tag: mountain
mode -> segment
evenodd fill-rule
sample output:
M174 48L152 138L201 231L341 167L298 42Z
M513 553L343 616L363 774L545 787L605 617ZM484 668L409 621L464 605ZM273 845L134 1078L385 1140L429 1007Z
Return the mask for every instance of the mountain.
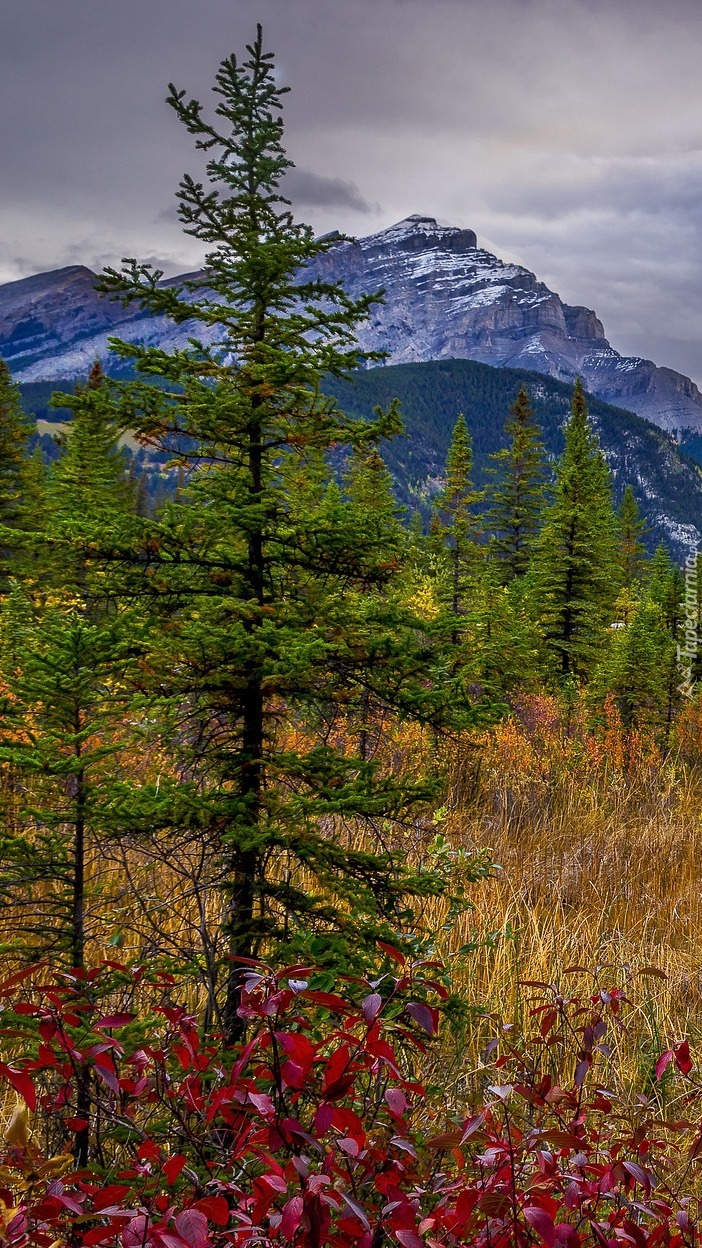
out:
M495 366L529 369L570 383L580 374L587 389L607 402L628 409L671 431L702 434L702 394L689 378L644 359L620 356L610 345L594 311L568 305L524 267L506 263L478 246L476 235L470 230L438 225L434 218L414 215L386 230L354 242L337 237L330 251L316 261L312 269L318 276L341 281L352 296L384 287L385 300L359 334L363 348L386 350L393 364L463 357ZM87 371L96 355L107 361L109 334L170 346L183 346L192 330L98 298L93 288L93 273L75 266L0 286L0 351L21 383L70 380Z
M362 371L349 381L328 380L324 389L334 394L349 414L368 418L377 404L387 406L394 396L400 399L405 434L385 447L383 453L394 478L397 495L406 506L428 513L433 495L439 487L453 426L460 410L465 414L473 440L476 483L480 486L488 482L489 455L504 444L502 431L507 413L523 383L529 390L548 452L554 457L563 450L563 427L569 413L572 388L565 383L524 370L498 368L467 360L450 360L391 366ZM651 548L663 539L679 558L699 543L702 529L702 469L682 453L668 433L644 419L590 396L588 406L606 458L614 477L616 494L620 497L626 485L631 483L649 527L647 543Z
M322 276L341 281L351 295L384 287L385 305L377 308L370 323L361 329L359 337L362 347L387 350L392 364L451 358L466 358L497 366L534 370L571 383L580 374L587 390L610 403L628 409L669 430L702 430L702 394L689 378L640 358L621 357L610 345L594 311L568 305L524 267L506 263L479 247L473 231L441 226L431 217L413 216L387 230L352 243L340 240L316 265Z
M365 413L396 395L401 399L408 436L386 450L402 500L427 511L458 411L466 412L474 439L478 474L483 474L489 453L498 447L507 410L522 382L529 388L552 455L560 452L572 381L580 374L592 395L591 410L620 492L629 481L635 488L650 525L652 541L664 538L679 555L699 540L702 527L702 470L682 453L668 431L684 432L693 452L702 445L702 397L692 381L643 359L622 357L612 349L594 312L567 305L525 268L504 262L478 246L473 231L438 225L433 218L415 216L358 242L334 236L332 248L313 265L317 277L341 281L352 296L384 287L385 299L359 333L362 347L387 351L388 364L361 371L353 382L329 383L351 412ZM0 349L23 388L25 405L43 416L52 389L85 375L97 354L114 373L120 367L107 346L110 334L172 348L184 345L196 326L181 325L99 298L94 289L95 274L77 265L0 286ZM198 325L197 336L207 339L207 331Z

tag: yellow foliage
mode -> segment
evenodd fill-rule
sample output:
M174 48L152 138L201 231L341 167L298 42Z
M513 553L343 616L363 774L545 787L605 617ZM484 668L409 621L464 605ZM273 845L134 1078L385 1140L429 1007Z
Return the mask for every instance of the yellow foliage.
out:
M407 598L407 604L410 610L414 611L420 618L428 620L434 619L439 614L440 606L437 597L435 584L429 576L417 576L411 588Z
M9 1123L5 1131L5 1139L7 1143L19 1148L26 1148L29 1142L30 1135L27 1106L22 1102L18 1102L14 1110Z

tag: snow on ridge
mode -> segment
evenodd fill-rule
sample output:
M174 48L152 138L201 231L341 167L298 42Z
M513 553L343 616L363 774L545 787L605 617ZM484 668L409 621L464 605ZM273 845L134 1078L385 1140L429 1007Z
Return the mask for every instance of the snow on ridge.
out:
M413 214L389 227L358 240L360 245L373 246L387 242L395 242L413 235L425 232L428 226L432 234L447 235L463 232L459 227L447 226L440 226L434 217Z
M701 536L700 531L695 525L677 522L663 513L659 513L657 517L659 525L669 533L673 541L693 551L698 548ZM653 497L654 501L656 497L654 493Z

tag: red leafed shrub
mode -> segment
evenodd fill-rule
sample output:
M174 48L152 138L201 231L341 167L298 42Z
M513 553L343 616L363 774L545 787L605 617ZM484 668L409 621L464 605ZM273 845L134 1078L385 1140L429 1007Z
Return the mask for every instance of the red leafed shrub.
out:
M1 984L3 1052L0 1079L19 1096L0 1160L0 1244L17 1248L102 1245L124 1248L222 1248L226 1245L295 1245L299 1248L459 1248L499 1248L542 1244L549 1248L694 1245L700 1239L694 1219L694 1159L680 1165L681 1140L689 1133L689 1158L702 1151L699 1132L685 1123L664 1124L653 1099L641 1095L629 1114L600 1083L613 1030L620 1029L625 999L617 989L565 1000L543 985L531 1015L536 1032L514 1040L509 1029L491 1044L478 1099L439 1124L415 1072L438 1025L438 1005L445 994L432 963L408 963L396 956L396 971L371 984L348 980L337 993L318 990L305 968L249 969L241 1005L249 1036L246 1045L227 1049L217 1038L201 1040L194 1017L170 1000L172 980L109 965L79 976L58 976L45 983L38 967ZM696 1096L689 1050L684 1042L660 1056L653 1081L671 1064Z

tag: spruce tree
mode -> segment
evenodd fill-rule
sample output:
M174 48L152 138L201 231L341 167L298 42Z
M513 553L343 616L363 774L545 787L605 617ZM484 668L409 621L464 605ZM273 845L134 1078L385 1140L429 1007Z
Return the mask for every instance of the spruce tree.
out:
M367 525L367 533L377 544L379 554L391 558L399 556L406 539L406 533L401 521L403 510L399 506L393 491L392 477L379 451L374 447L369 453L353 452L346 467L343 481L345 494L357 514L357 523Z
M91 369L86 384L77 386L74 395L60 394L54 396L54 406L68 407L73 417L62 433L60 443L62 454L52 468L49 485L49 504L54 522L59 525L62 536L79 544L82 537L86 542L95 536L94 529L102 534L116 516L128 514L134 507L133 493L125 459L119 447L120 430L116 427L106 378L100 363L96 362Z
M505 425L505 434L509 444L490 456L497 467L491 471L498 476L489 493L491 504L487 514L493 536L492 549L501 561L504 579L508 581L525 573L531 559L544 505L548 472L545 450L526 388L522 385Z
M475 569L478 556L477 538L479 525L474 506L483 499L483 492L476 490L472 480L473 457L472 452L472 441L464 414L460 413L455 424L446 462L445 484L434 500L439 523L434 526L434 536L440 538L445 548L449 574L449 609L454 619L453 642L457 642L459 634L457 619L467 614L470 578Z
M208 246L203 279L164 287L159 272L130 261L121 273L108 269L101 284L107 294L200 327L201 338L175 352L113 340L113 348L139 371L139 380L113 386L121 425L176 457L185 469L182 505L166 503L159 518L139 521L141 536L132 552L113 552L110 567L120 563L124 594L151 598L152 629L142 669L143 690L171 726L174 766L184 781L133 792L133 820L168 829L186 820L195 835L218 842L226 875L228 953L221 1019L231 1039L241 1033L238 1014L239 958L274 952L277 941L313 943L312 956L363 956L364 942L404 922L408 896L440 887L428 872L415 876L376 840L378 820L401 818L427 790L380 774L378 767L316 728L341 713L357 718L367 697L385 712L436 725L444 711L442 693L425 680L431 650L420 623L389 591L397 571L361 510L322 477L332 448L367 456L400 426L394 408L370 421L350 420L321 390L325 375L343 376L364 358L355 341L355 329L373 307L374 296L353 300L334 283L305 279L304 266L334 245L296 222L278 186L289 165L282 146L282 95L260 29L243 65L234 55L223 61L216 79L216 123L206 120L201 104L171 86L169 104L209 159L207 188L186 175L178 193L184 230ZM354 848L343 829L358 819L366 826L367 849Z
M643 574L646 560L646 549L641 539L645 531L645 522L641 517L632 487L627 484L618 512L618 533L620 582L623 589L630 591Z
M86 942L91 934L88 914L99 924L101 906L91 910L87 863L95 851L95 836L105 821L117 734L119 690L127 649L116 622L91 623L76 606L37 608L20 588L14 589L0 619L0 661L4 690L0 708L0 761L6 765L13 781L0 837L0 895L14 910L13 929L24 950L71 967L84 967Z
M574 389L570 418L565 431L565 448L557 467L553 501L545 510L543 526L537 541L534 575L537 603L547 644L562 678L588 676L605 642L607 627L610 623L617 584L615 516L613 512L610 476L589 419L582 383L578 381Z
M490 554L481 564L473 582L471 609L466 624L460 659L460 670L463 686L471 690L474 699L477 692L485 704L484 709L492 715L498 710L504 713L507 696L517 688L534 688L543 674L543 644L530 597L527 578L518 576L504 584L503 565Z

